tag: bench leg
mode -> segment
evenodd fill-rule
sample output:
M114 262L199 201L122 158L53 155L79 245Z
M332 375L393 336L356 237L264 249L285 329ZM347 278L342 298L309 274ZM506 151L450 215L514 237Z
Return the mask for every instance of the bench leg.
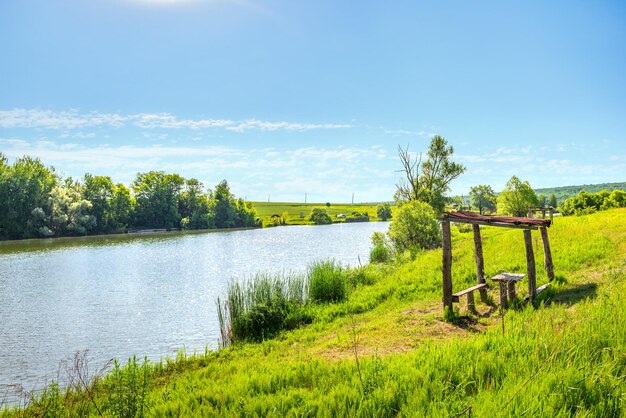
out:
M503 310L506 307L507 303L507 287L506 283L502 282L499 282L500 298L500 304Z
M515 282L508 282L508 296L509 300L512 300L516 299L516 293L515 286Z
M467 295L467 310L472 313L475 313L476 311L475 305L473 292L469 292Z

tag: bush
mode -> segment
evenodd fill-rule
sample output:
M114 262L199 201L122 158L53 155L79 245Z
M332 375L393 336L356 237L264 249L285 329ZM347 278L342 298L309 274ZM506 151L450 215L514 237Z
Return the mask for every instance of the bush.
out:
M346 299L346 277L343 268L333 260L314 262L308 269L309 296L312 301L317 303L338 302L342 301Z
M381 245L375 245L370 252L370 263L383 263L389 261L391 257L389 249L385 246Z
M440 229L434 212L431 206L425 203L417 201L412 201L403 205L399 210L389 228L388 235L391 242L394 248L397 252L403 252L408 249L429 249L437 247L441 242Z
M327 213L325 209L319 208L314 208L311 213L309 217L309 221L310 221L317 225L327 224L331 224L332 223L332 219L330 217Z
M385 221L391 218L392 218L392 214L390 204L386 202L377 206L377 216L383 221Z
M150 366L146 357L142 363L138 362L136 356L133 356L125 366L121 366L117 360L114 360L114 365L107 379L110 395L106 407L113 417L143 417L147 415L147 411L150 406L148 402L148 389L150 374Z
M358 212L353 212L353 213L346 217L345 220L346 223L355 222L369 222L370 218L367 212L362 213Z

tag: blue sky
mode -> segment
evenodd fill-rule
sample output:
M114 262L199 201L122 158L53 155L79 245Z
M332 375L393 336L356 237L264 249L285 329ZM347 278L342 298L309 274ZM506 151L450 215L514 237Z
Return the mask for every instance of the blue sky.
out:
M349 201L354 191L356 201L391 200L398 177L397 144L425 152L432 134L443 135L455 149L455 159L467 166L467 172L452 184L452 194L466 194L473 184L490 184L498 191L513 174L539 187L626 180L626 3L621 1L591 2L434 2L191 0L4 0L0 2L0 151L12 159L25 154L39 157L65 175L78 177L87 172L105 175L129 184L138 171L164 170L199 179L209 187L226 177L235 193L253 200L302 201L306 192L310 201Z

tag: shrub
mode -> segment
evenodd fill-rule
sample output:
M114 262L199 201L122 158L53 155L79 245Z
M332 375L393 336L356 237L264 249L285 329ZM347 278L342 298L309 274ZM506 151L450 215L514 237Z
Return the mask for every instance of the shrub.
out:
M146 357L142 363L138 363L136 356L133 356L123 368L116 359L114 365L107 379L110 395L106 407L113 417L146 417L149 406L147 398L150 370L149 362Z
M331 224L332 223L332 219L330 217L327 213L325 209L319 208L314 208L311 213L309 217L309 221L310 221L317 225L327 224Z
M377 206L377 216L383 221L385 221L391 218L392 218L392 214L390 204L386 202Z
M346 299L346 277L343 268L333 260L314 262L308 269L309 292L309 296L312 301L317 303L338 302L342 301Z
M386 246L380 245L375 245L370 252L370 263L383 263L389 261L391 257L389 250Z
M417 201L412 201L403 205L399 210L389 228L388 235L393 246L397 252L403 252L408 249L416 248L421 249L429 249L440 245L441 239L439 226L433 210L431 206L425 203Z
M364 213L354 212L353 213L346 217L345 220L346 223L355 222L369 222L369 216L367 212Z

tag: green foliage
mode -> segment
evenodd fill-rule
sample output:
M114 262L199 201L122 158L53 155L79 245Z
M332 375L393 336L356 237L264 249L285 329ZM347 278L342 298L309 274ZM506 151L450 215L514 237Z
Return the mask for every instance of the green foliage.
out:
M54 169L45 167L40 160L27 157L17 159L12 166L0 152L0 240L42 237L126 232L129 228L172 228L195 229L263 226L258 218L253 204L233 197L225 180L217 186L215 194L204 193L202 183L195 179L186 180L177 174L167 174L161 171L139 173L132 185L132 192L122 184L114 184L110 177L85 174L82 184L70 178L62 180L55 174Z
M481 215L486 211L484 210L495 211L496 207L496 196L494 191L491 186L487 185L480 185L471 187L470 192L470 199L472 206L478 209Z
M150 378L150 367L149 362L146 357L142 363L138 362L136 356L133 356L125 366L121 366L116 358L114 362L113 368L108 376L106 383L110 395L106 405L106 409L113 417L124 418L142 418L146 416L150 405L148 401L148 389Z
M398 204L411 201L422 201L432 206L436 213L442 213L445 207L445 194L450 188L450 182L460 176L465 170L464 166L451 160L454 150L443 137L436 135L432 138L427 154L427 160L421 163L421 153L419 159L413 159L407 149L399 147L398 154L402 164L406 181L398 186L394 196Z
M138 225L155 228L171 228L178 227L181 218L178 211L178 203L181 191L185 181L179 174L167 174L162 171L151 171L144 173L139 173L132 185L136 200L135 225Z
M346 299L347 295L346 277L343 268L333 260L314 262L308 269L308 284L309 296L311 300L317 303L331 303L340 302Z
M371 238L371 240L373 247L370 252L370 263L384 263L389 261L393 256L393 249L389 240L386 234L379 232L374 232Z
M332 219L330 217L327 213L325 209L319 208L314 208L311 212L309 216L309 221L310 221L317 225L330 224L332 223Z
M538 199L533 189L527 181L522 182L518 177L514 176L506 183L505 189L503 190L498 198L498 212L504 213L512 216L521 217L527 216L528 208L538 205Z
M429 249L434 248L441 243L440 229L433 209L428 204L417 201L412 201L403 205L399 210L389 228L388 235L391 242L395 250L399 253L401 253L409 249Z
M548 206L553 208L556 209L558 204L556 195L553 192L548 198L547 205L548 203Z
M574 197L583 190L589 193L595 193L602 190L621 190L626 191L626 182L622 182L620 183L605 183L581 185L564 186L560 187L535 189L535 192L548 196L548 204L555 208L563 203L567 198ZM555 204L550 203L550 196L554 193L556 200Z
M325 206L328 208L332 205L331 204L330 202L326 202Z
M561 208L561 213L564 215L583 215L593 213L600 210L605 210L613 208L626 207L626 192L617 189L610 193L606 190L602 190L596 193L589 193L585 191L581 191L577 196L566 199Z
M388 202L384 202L384 203L378 205L376 209L377 216L383 221L387 221L387 220L392 218L392 213L390 204Z
M273 336L278 332L287 327L292 328L307 322L307 316L302 312L306 301L307 293L307 281L305 277L296 275L276 276L258 274L252 279L242 283L232 282L228 286L226 299L222 302L218 297L217 303L221 334L221 343L224 347L234 342L247 340L260 341Z

